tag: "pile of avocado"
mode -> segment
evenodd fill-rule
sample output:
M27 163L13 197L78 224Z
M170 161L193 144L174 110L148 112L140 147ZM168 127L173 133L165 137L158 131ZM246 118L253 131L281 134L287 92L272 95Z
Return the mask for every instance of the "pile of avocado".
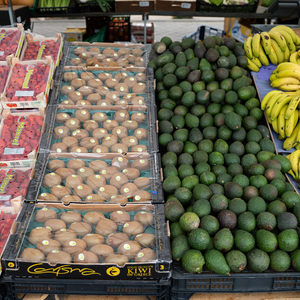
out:
M166 36L153 46L148 66L154 68L155 72L159 127L159 139L164 179L163 186L166 201L165 210L166 219L170 220L172 256L174 261L181 261L183 268L188 272L200 274L204 265L212 272L224 275L234 272L241 272L245 269L261 273L269 268L282 273L292 266L300 272L300 257L298 227L300 220L300 197L286 180L285 174L290 170L291 165L288 159L281 155L277 155L261 110L256 90L246 69L247 61L242 45L231 38L223 39L214 35L196 43L190 38L174 42Z

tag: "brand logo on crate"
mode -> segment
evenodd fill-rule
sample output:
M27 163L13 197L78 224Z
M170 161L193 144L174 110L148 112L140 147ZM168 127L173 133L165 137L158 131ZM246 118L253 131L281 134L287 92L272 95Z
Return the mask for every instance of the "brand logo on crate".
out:
M45 47L46 49L46 44L43 44L46 42L41 42L40 45L39 51L38 52L37 59L41 59L42 58L42 54L43 54Z
M120 273L120 269L116 267L111 267L107 269L106 272L109 276L114 276L112 277L119 275Z
M1 194L5 192L5 189L11 179L13 178L14 174L7 174L0 187L0 194Z
M127 271L127 276L129 277L133 276L134 277L140 277L151 276L152 274L152 270L153 266L128 266Z
M16 265L12 262L9 262L8 265L8 267L12 268Z
M12 145L19 145L19 139L22 132L23 127L24 129L25 122L21 122L17 123L19 124L16 130L16 133L12 143Z
M33 66L29 65L27 68L27 73L26 73L22 88L24 88L28 89L29 87L28 85L30 78L34 71L34 64Z
M0 36L0 41L4 38L5 34L6 33L1 33Z

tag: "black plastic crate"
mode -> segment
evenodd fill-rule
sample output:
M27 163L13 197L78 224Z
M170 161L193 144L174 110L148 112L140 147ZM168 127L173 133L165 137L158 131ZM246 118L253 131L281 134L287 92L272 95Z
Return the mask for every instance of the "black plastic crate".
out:
M39 15L60 14L71 14L76 13L76 5L75 0L71 0L69 6L53 7L39 7L39 0L37 0L34 8L35 12L35 14Z
M65 279L67 280L59 279L35 279L17 278L4 276L3 279L7 288L7 300L19 300L24 299L17 296L17 294L33 294L35 293L39 294L44 293L49 294L82 295L106 295L149 296L156 296L156 300L170 300L169 296L170 280L153 281L131 280L121 280L117 281L109 280L77 280Z
M104 12L97 1L89 1L85 3L83 3L79 2L78 5L77 10L79 13L83 13L100 12ZM114 12L115 10L115 2L113 1L108 1L108 4L112 7L105 12Z
M217 6L213 4L208 3L202 0L197 0L196 5L196 12L214 12L223 13L221 12L230 13L228 12L235 13L241 13L239 12L247 13L251 13L256 11L258 4L258 0L252 3L250 3L243 5L221 5Z
M209 36L218 36L221 38L226 34L224 30L214 28L207 26L201 26L199 27L198 27L197 31L188 36L183 36L182 40L183 39L188 38L193 38L195 41L202 40L206 37Z

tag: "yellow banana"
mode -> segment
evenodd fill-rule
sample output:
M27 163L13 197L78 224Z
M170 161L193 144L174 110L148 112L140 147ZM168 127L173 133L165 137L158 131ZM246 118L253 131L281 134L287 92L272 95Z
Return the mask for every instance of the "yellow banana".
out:
M283 36L278 32L274 31L270 31L269 34L270 38L276 41L283 53L284 52L285 52L287 47L286 42Z
M279 133L278 124L278 120L276 119L273 121L271 121L271 126L272 124L273 130L277 133Z
M286 63L287 62L289 61L290 54L290 52L287 46L286 49L284 53L284 57Z
M251 42L252 44L252 37L248 37L245 42L244 44L244 48L246 56L250 59L254 58L253 57L252 50Z
M294 151L290 154L288 159L290 160L292 168L292 171L296 174L294 175L298 175L299 170L298 166L299 168L299 158L300 152L299 150L295 150L297 151Z
M269 55L271 51L271 39L268 33L266 32L261 32L261 40L264 50L267 55Z
M292 50L289 51L292 53L293 53L297 51L297 49L294 43L292 45Z
M269 78L270 82L272 82L277 79L276 74L272 74Z
M286 138L284 142L283 147L285 150L289 150L291 149L297 144L296 139L300 126L300 123L298 123L298 124L294 129L290 137Z
M297 64L297 60L299 56L298 52L295 52L290 55L290 60L289 58L290 62L291 62L295 64Z
M275 51L274 50L272 46L270 52L268 56L270 60L273 65L277 65L278 63L278 58Z
M276 54L278 59L278 63L280 63L284 62L284 54L275 40L271 39L271 45L274 50Z
M284 91L293 91L300 90L300 85L286 84L284 85L282 85L277 88Z
M277 29L286 31L291 37L294 43L297 43L297 40L295 32L289 27L284 25L279 25L274 28L274 29L278 31Z
M268 103L272 97L278 94L282 94L282 92L277 90L274 90L266 94L261 103L261 109L264 110L265 110L266 107Z
M296 42L294 42L296 46L300 46L300 38L296 33Z
M287 95L288 94L283 93L283 96L278 98L277 99L277 100L272 108L270 119L273 120L275 120L278 116L285 105L289 104L290 100L291 102L292 97Z
M261 64L265 66L269 66L269 62L268 58L265 53L262 46L261 45L260 43L259 46L259 57L258 59L260 60Z
M300 82L297 78L289 77L285 77L281 78L277 78L270 83L270 86L274 88L276 88L282 85L287 84L299 84ZM270 78L271 80L271 77Z
M285 118L286 120L290 118L297 108L298 105L300 101L300 96L294 96L289 103L288 107L286 111Z
M247 57L248 62L248 66L247 64L248 69L250 69L252 71L257 72L259 71L259 67L255 64L248 58Z
M296 144L295 148L298 150L300 149L300 143ZM299 167L299 169L300 169L300 168Z
M259 56L259 46L261 38L260 34L258 33L257 33L253 36L251 46L252 44L252 52L253 56L258 58Z
M285 129L286 137L291 137L292 134L294 130L295 126L295 118L299 118L298 117L298 112L297 112L293 114L292 115L289 119L286 120L285 125ZM297 113L297 117L296 116ZM295 137L296 139L296 136Z
M297 63L300 67L300 57L298 58L297 59Z
M284 62L279 64L276 69L275 72L276 73L277 73L282 70L285 70L287 68L292 69L296 69L300 70L300 67L297 65L288 61L289 62Z
M284 138L280 135L278 135L278 139L280 140L284 140L285 138L284 136Z
M294 49L293 45L294 47L294 43L292 39L292 38L289 33L283 30L279 30L281 29L277 30L275 31L277 31L285 38L286 42L287 45L290 51L291 51Z
M285 113L288 106L289 105L285 105L280 112L278 118L277 117L278 121L278 130L279 135L283 137L284 138L286 137L285 132Z
M250 58L251 62L253 62L259 69L262 65L259 59L255 57L254 56L251 60Z
M266 114L270 119L271 117L271 113L273 108L277 101L279 101L284 98L286 97L285 93L284 93L277 95L271 98L271 99L268 103L266 107Z
M294 178L296 178L296 177L292 170L291 169L288 173ZM289 148L289 150L290 150L290 149Z
M282 70L277 73L276 72L276 77L279 78L292 77L300 80L300 70L294 69L290 69L286 68L285 70Z

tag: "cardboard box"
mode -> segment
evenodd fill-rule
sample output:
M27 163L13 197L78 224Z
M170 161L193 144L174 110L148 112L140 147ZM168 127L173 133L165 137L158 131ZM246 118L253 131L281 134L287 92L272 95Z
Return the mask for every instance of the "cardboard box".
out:
M144 0L138 1L118 0L115 1L115 6L116 12L149 12L153 10L155 5L153 1Z
M158 11L183 11L194 12L196 8L196 1L194 0L169 0L156 0L155 3L155 10Z
M66 28L68 29L64 32L64 36L65 40L69 41L70 42L79 41L83 41L83 37L85 33L86 35L86 28Z
M228 25L228 21L227 24L225 22L224 28L226 32L227 35L234 38L238 41L243 42L250 36L252 36L251 28L250 24L252 23L246 20L248 19L244 19L238 18L240 19L234 18L229 18L231 19Z

